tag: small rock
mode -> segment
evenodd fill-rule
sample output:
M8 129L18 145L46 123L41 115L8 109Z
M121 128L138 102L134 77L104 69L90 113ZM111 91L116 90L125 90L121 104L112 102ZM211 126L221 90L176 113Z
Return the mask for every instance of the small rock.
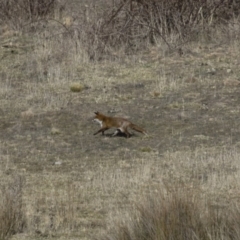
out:
M84 86L82 84L78 83L72 83L70 86L70 90L73 92L81 92L84 88Z
M185 83L193 83L197 82L197 79L194 77L188 77L185 81Z
M232 79L227 79L223 81L224 86L233 87L239 86L240 85L240 81Z
M209 136L201 135L194 135L194 138L200 140L209 140Z
M34 114L31 108L28 109L28 110L21 112L21 116L22 118L27 120L28 119L33 117L34 115Z
M153 97L159 97L161 93L158 91L154 91L150 93Z
M51 130L51 134L54 135L60 134L61 133L59 129L53 127Z
M53 164L56 165L61 165L63 163L61 161L57 161Z
M138 83L136 84L135 85L136 88L142 88L146 86L142 83Z
M207 72L209 74L214 75L216 73L216 69L214 68L210 68L212 69L208 69Z
M227 73L230 74L228 73L232 73L232 69L227 69Z

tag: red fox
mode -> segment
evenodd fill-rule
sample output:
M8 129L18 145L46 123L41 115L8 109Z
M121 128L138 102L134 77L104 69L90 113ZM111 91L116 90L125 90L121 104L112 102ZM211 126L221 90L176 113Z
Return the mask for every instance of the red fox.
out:
M95 116L93 120L94 121L100 124L101 128L95 133L93 134L95 135L101 132L102 132L102 135L104 135L104 132L110 128L114 127L118 129L113 133L112 137L113 136L116 136L119 131L127 135L126 136L128 139L131 135L128 131L128 127L132 128L134 130L142 133L146 135L147 135L146 131L143 129L130 122L130 121L124 118L116 117L112 117L106 116L99 112L94 112L95 114Z

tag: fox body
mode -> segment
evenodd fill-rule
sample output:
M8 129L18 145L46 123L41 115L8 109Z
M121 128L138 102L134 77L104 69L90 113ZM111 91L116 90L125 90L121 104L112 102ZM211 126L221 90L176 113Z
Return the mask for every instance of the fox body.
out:
M132 135L128 132L128 127L132 128L134 130L142 133L146 135L147 135L146 131L143 129L137 126L128 120L124 118L116 117L112 117L106 116L99 112L95 112L95 116L93 120L94 121L100 124L101 128L95 133L93 134L95 135L101 132L102 132L102 135L104 135L104 132L109 129L112 128L117 128L117 129L113 134L112 136L116 136L119 131L126 134L127 139L128 138Z

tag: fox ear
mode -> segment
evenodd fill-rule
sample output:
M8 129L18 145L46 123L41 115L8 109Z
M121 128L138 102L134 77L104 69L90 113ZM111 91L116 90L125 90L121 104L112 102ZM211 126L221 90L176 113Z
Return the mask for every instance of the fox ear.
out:
M97 111L93 113L97 114L95 115L98 115L100 113Z

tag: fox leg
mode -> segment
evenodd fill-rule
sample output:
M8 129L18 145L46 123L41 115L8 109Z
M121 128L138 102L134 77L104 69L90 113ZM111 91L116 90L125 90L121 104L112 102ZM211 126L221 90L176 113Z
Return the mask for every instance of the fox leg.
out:
M127 137L131 136L130 135L128 131L126 129L124 130L120 128L118 128L112 135L112 137L115 136L120 132L126 134Z
M118 128L112 135L112 137L117 135L119 132L124 133L125 133L127 138L128 138L132 135L126 130L128 129L124 129Z
M122 130L118 129L112 134L112 137L117 135L117 134Z
M128 138L132 135L128 132L127 127L124 132L125 133L127 138Z
M119 131L125 134L127 138L128 138L132 135L128 132L127 127L122 128L124 127L117 129Z
M102 132L102 135L104 135L104 131L105 131L109 128L103 128L99 129L96 133L93 134L95 135L101 132Z

